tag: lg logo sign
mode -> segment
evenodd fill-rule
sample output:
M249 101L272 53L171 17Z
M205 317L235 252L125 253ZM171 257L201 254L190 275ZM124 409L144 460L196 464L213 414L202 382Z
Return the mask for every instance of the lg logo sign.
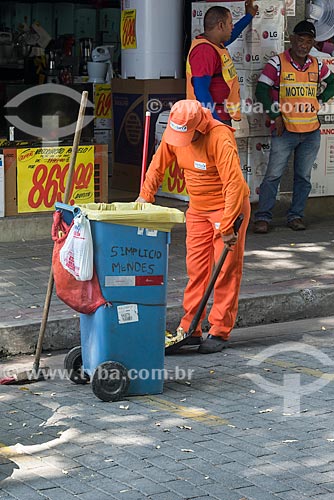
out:
M268 144L262 143L264 144L260 143L258 143L256 144L256 148L259 152L260 150L267 151L270 149L270 145Z
M265 39L269 39L267 38L273 39L277 39L278 37L278 32L276 31L265 31L262 33L262 37Z
M246 62L256 62L260 61L260 56L257 54L246 54L245 58Z

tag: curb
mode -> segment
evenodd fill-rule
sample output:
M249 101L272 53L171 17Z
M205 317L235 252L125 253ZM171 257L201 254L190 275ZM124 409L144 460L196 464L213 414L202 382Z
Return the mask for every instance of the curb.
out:
M287 322L304 319L329 316L333 315L334 285L326 285L309 288L302 288L290 292L258 293L251 296L240 296L236 328L233 333L233 339L237 340L243 328ZM12 326L0 327L0 356L23 354L29 354L34 353L40 327L40 322L27 323L22 322ZM43 346L45 351L67 350L80 344L80 327L79 318L71 317L66 317L55 320L50 320L47 324ZM167 309L167 329L172 330L176 328L183 313L182 304L168 304ZM208 326L206 320L203 324L204 330Z

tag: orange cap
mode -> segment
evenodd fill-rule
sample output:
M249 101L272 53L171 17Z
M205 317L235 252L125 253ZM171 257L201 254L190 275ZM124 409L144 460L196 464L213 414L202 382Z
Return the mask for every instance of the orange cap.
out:
M187 146L191 143L195 130L200 123L203 117L203 109L199 101L187 99L189 100L182 100L178 101L172 106L168 121L167 127L164 133L164 138L167 143L173 146L180 146L182 147Z

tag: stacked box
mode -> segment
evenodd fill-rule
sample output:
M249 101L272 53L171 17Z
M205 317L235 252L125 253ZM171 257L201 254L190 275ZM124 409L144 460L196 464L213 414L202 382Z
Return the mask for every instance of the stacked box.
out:
M246 74L245 81L245 100L244 105L249 105L253 106L253 110L250 114L246 108L249 125L249 135L252 137L270 135L270 121L265 113L261 112L259 108L256 104L255 91L258 79L264 66L272 56L284 50L284 13L283 9L284 5L282 1L273 2L269 0L264 0L259 5L259 12L254 18L252 22L244 31L244 65Z
M4 168L4 155L0 153L0 218L4 217L5 215L5 189Z
M320 113L319 117L321 124L320 133L321 131L321 139L319 152L313 166L311 178L312 187L310 197L327 196L334 195L334 113L324 114Z
M320 131L321 133L321 139L319 152L313 166L311 179L312 187L310 197L327 196L334 195L334 98L332 98L323 106L319 113L319 118L321 125ZM334 58L328 55L326 58L322 57L320 58L329 68L333 73L334 69Z
M113 129L113 157L112 188L121 189L126 191L139 192L143 151L144 129L146 111L151 111L148 149L147 166L148 166L155 150L155 129L159 114L170 109L175 102L185 98L185 79L171 79L164 79L143 80L131 79L114 79L112 83Z
M185 201L189 201L183 171L181 171L177 164L177 160L166 170L162 184L159 189L157 194L160 196L179 199ZM162 136L167 126L168 118L171 111L167 110L160 113L158 116L155 129L155 150L157 149L162 139Z
M271 140L270 136L259 137L249 138L248 141L247 168L247 177L246 179L250 189L250 201L254 202L258 201L259 195L259 188L265 174L266 168L268 163L270 151L270 146Z
M248 176L248 140L246 137L244 137L236 139L240 161L240 164L244 178L247 182Z

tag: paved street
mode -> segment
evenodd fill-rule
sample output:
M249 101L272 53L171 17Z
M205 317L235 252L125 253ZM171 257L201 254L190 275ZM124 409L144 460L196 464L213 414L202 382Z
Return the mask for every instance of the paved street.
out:
M237 500L300 500L305 499L330 500L334 499L334 466L333 363L334 317L330 317L238 329L227 350L214 355L200 355L190 348L180 354L167 357L165 366L168 372L163 394L147 396L129 397L124 401L105 403L96 398L89 385L75 385L61 378L64 353L52 353L43 360L52 370L55 379L18 386L0 386L0 500L36 500L40 499L63 500L151 499L155 500L202 499ZM5 360L1 366L2 376L10 368L31 368L33 357L26 356Z
M285 226L285 222L278 224L268 235L256 235L249 229L247 236L243 277L240 295L237 326L245 326L286 321L333 314L334 286L333 262L334 258L334 219L310 219L308 230L295 232ZM0 353L26 353L33 352L40 326L50 268L52 249L52 239L0 243ZM167 328L174 329L183 313L182 304L183 290L188 280L185 263L185 227L181 224L174 227L172 233L172 242L169 249L168 280ZM63 349L75 344L78 340L79 332L79 315L59 300L54 291L49 314L44 346L51 349Z

